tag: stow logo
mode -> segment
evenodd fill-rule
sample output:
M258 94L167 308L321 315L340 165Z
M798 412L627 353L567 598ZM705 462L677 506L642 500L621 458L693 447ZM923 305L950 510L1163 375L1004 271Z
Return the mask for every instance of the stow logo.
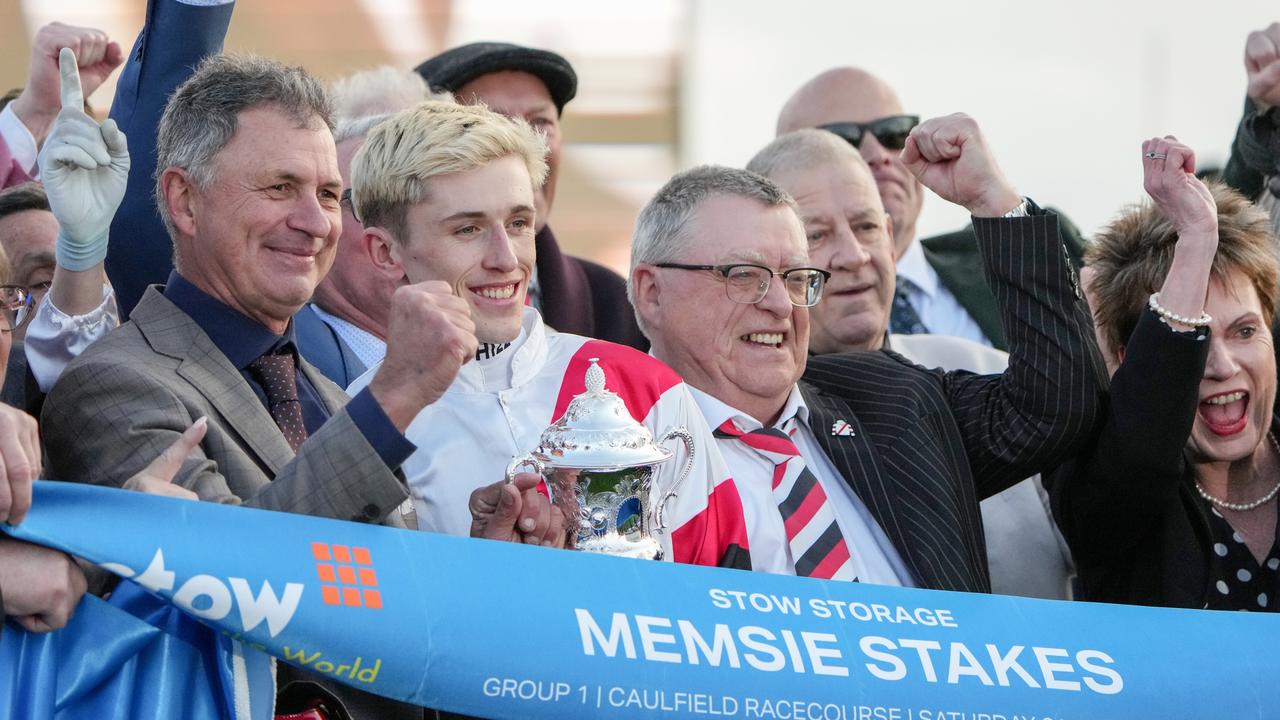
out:
M123 577L131 579L146 589L171 599L174 604L194 615L212 621L220 621L232 614L233 604L238 611L244 632L249 632L265 621L270 637L275 637L286 628L296 612L304 587L301 583L289 582L284 584L282 594L278 596L269 581L263 581L261 588L255 594L245 578L230 577L225 580L206 574L194 575L179 585L175 573L165 567L163 550L157 549L148 567L139 574L127 566L117 563L104 563L103 567Z
M321 583L322 601L327 605L361 607L372 610L382 610L382 600L378 585L377 574L373 567L370 553L367 548L317 542L313 542L311 546L313 558L317 561L316 570Z

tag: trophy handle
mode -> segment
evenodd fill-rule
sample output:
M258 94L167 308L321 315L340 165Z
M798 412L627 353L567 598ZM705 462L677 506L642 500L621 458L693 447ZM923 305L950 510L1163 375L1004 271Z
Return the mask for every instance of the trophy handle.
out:
M539 474L546 476L547 474L548 466L531 454L527 454L523 456L515 458L508 464L505 474L505 479L507 483L513 482L515 475L520 468L526 466L532 468ZM553 487L554 483L549 480L544 483L548 493L548 498L551 502L555 503L555 495Z
M687 451L687 459L681 472L671 489L664 493L654 507L652 513L652 519L653 527L660 531L666 529L664 514L665 508L668 502L676 497L680 486L689 475L693 469L695 457L695 447L692 434L686 429L682 427L676 427L669 430L658 440L659 445L673 438L680 438L685 444Z

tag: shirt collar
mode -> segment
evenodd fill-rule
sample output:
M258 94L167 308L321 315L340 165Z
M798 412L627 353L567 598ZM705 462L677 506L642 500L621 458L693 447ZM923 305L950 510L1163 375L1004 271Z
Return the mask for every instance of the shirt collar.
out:
M719 427L727 420L732 419L739 429L748 432L764 427L760 421L710 395L692 386L688 386L705 420L713 430ZM809 416L809 411L797 384L793 386L775 427L779 427L792 417L797 417L807 428Z
M482 361L469 362L463 365L451 389L475 392L491 392L524 385L535 379L545 364L548 351L547 330L540 314L535 308L526 306L523 310L520 333L506 350Z
M940 280L936 272L928 262L920 243L913 240L897 263L896 268L897 275L910 281L921 293L930 298L936 294Z
M285 348L296 348L293 323L291 319L284 335L277 335L264 326L206 293L174 270L170 274L164 290L164 296L193 320L237 369L243 370L250 362L267 353Z

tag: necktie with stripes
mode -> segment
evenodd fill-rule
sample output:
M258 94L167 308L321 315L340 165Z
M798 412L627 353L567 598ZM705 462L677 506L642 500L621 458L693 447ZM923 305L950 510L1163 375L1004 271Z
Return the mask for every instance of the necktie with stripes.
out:
M247 369L261 385L267 397L269 412L291 447L296 452L306 439L308 434L303 419L296 383L296 365L292 353L262 355L248 364Z
M798 425L794 417L782 425L787 429L765 428L745 433L729 419L713 432L716 438L735 438L776 464L772 479L772 491L784 524L797 575L837 580L857 581L849 549L842 535L825 492L815 476L807 467L791 437Z

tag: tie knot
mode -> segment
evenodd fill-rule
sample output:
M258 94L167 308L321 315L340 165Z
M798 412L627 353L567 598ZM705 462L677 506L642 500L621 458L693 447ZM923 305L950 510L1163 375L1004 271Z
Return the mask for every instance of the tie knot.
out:
M275 354L267 353L250 362L247 367L249 371L261 385L271 406L298 400L295 372L296 366L292 353Z
M764 427L744 433L732 420L727 420L713 432L717 438L732 438L737 439L755 450L770 457L775 463L780 463L791 457L798 456L799 452L788 432L774 427ZM783 426L794 425L794 421L790 420Z

